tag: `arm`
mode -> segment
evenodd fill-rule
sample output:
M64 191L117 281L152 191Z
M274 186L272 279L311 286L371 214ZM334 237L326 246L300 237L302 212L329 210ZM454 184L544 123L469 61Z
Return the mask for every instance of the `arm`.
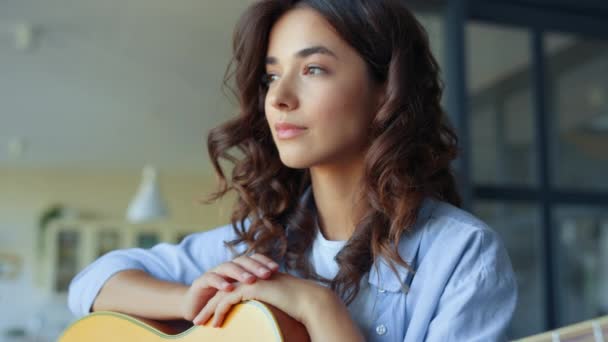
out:
M284 273L276 273L270 279L258 281L252 284L237 284L237 288L231 292L219 291L208 302L194 320L194 324L204 324L211 318L214 326L220 326L232 306L246 300L254 299L272 305L297 321L302 322L313 342L324 341L364 341L364 337L352 319L346 307L338 296L329 289L312 281L300 278Z
M361 332L352 319L346 307L334 292L328 289L321 289L318 295L312 295L305 310L303 322L308 332L312 342L325 341L351 341L353 342L360 341L364 342L365 340Z
M152 319L165 320L182 319L183 315L180 309L181 300L188 290L188 286L178 283L159 280L140 270L125 270L116 274L109 279L102 288L95 300L92 307L92 311L115 311L148 318Z
M95 309L109 309L144 316L147 310L169 316L174 316L162 304L156 309L148 308L141 312L132 310L141 306L131 305L131 298L139 298L139 293L146 293L147 298L157 298L164 303L174 301L173 296L179 292L180 286L190 284L207 270L221 263L231 259L230 253L223 245L222 241L234 239L234 233L230 224L210 231L190 235L178 245L163 243L148 249L137 248L113 251L101 257L81 271L72 281L69 288L68 299L70 310L77 316L83 316ZM128 270L139 270L135 276L133 272L121 274ZM100 303L95 303L99 295L101 295ZM125 294L136 295L132 297Z
M425 341L506 341L506 331L510 323L517 301L517 285L515 279L511 277L501 277L496 269L483 271L478 275L445 292L440 301L437 313L430 323Z
M484 230L472 235L466 244L467 248L451 278L446 285L440 298L433 317L430 322L425 341L506 341L506 331L509 325L517 303L518 292L516 280L509 257L500 239L496 233L488 230Z

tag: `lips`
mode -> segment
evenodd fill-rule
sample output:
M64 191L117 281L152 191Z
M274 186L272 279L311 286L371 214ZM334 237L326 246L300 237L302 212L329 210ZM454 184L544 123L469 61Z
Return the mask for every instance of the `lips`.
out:
M275 129L278 131L282 130L297 129L306 129L306 127L302 126L300 126L288 123L278 123L276 124L275 125Z
M276 123L275 127L277 134L278 139L287 139L294 138L302 134L306 131L306 127L296 125L287 123Z

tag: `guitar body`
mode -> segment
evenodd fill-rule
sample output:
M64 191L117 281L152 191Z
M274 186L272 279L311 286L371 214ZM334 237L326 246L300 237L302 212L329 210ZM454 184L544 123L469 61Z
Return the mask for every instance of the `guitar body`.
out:
M221 327L215 328L211 326L211 320L205 325L188 327L184 330L175 325L152 320L144 319L113 312L96 312L86 316L69 326L60 338L59 342L105 342L109 341L182 342L199 342L248 341L305 342L310 341L309 337L304 326L281 311L269 305L256 301L246 301L233 307L226 317Z

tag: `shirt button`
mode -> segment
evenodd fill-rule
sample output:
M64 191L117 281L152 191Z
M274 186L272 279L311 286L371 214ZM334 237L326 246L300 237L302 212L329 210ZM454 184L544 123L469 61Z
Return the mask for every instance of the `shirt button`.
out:
M387 331L386 327L384 326L386 325L381 324L376 327L376 333L379 335L384 335Z
M378 291L378 292L383 293L387 292L386 291L385 289L380 288Z

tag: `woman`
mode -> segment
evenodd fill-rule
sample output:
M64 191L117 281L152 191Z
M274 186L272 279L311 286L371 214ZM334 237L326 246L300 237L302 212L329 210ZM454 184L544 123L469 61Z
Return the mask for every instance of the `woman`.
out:
M213 201L233 189L239 197L229 225L189 236L178 245L161 244L148 250L132 249L108 253L80 273L70 285L69 301L72 311L80 316L95 310L113 310L156 319L187 319L198 325L212 319L219 326L232 305L253 298L273 305L305 325L313 341L484 341L503 340L517 301L516 283L509 258L497 234L474 217L458 208L459 200L449 163L456 157L456 138L440 105L442 89L437 62L431 54L425 30L398 0L263 0L252 5L240 19L234 37L234 59L227 79L234 76L241 114L211 132L208 139L209 152L220 181L220 190L210 197ZM220 159L234 163L231 176L226 178ZM235 148L241 153L229 154Z

